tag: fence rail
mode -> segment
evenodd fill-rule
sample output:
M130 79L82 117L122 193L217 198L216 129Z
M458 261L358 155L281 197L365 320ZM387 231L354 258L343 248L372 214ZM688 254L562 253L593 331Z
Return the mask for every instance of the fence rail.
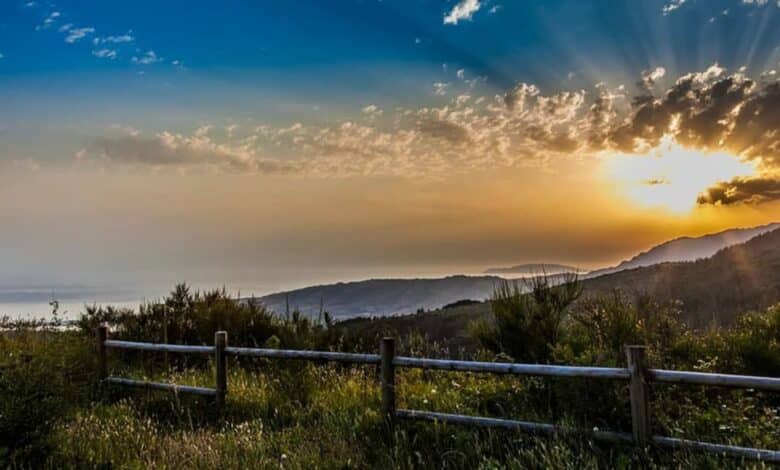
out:
M102 380L108 384L199 395L214 398L218 414L223 410L228 389L226 356L236 356L372 365L380 368L381 411L391 426L398 420L420 420L454 424L507 429L545 434L563 434L580 433L597 440L618 443L633 443L641 446L652 445L673 449L689 449L733 457L780 463L780 451L718 444L654 435L650 431L650 403L648 386L651 382L744 388L780 392L780 378L651 369L646 364L644 346L626 346L628 368L589 367L464 361L396 356L394 339L385 337L380 344L380 354L363 354L323 351L287 350L259 348L228 347L227 332L216 332L214 346L193 346L108 340L108 329L102 325L97 331L98 368ZM480 373L616 380L627 381L629 386L632 426L632 433L603 430L584 430L542 423L444 413L419 410L396 409L395 371L398 367ZM198 354L214 354L216 367L215 388L208 388L132 380L108 375L107 348Z
M573 377L608 379L628 379L630 375L629 370L624 368L586 367L565 366L530 364L504 363L478 362L405 357L396 357L394 361L395 366L414 368L482 373L540 376Z
M164 352L186 353L195 354L214 354L215 348L211 346L200 346L178 345L153 343L135 342L111 340L106 340L104 345L108 348L128 349L149 351Z
M216 390L211 388L207 388L181 385L160 383L134 380L125 378L115 377L108 377L103 380L108 384L120 385L138 388L170 391L176 393L183 393L214 397L216 394Z
M364 354L333 352L325 351L289 350L228 347L224 350L226 354L236 356L245 356L278 359L286 359L316 361L323 361L347 363L362 364L380 364L380 355L372 354Z
M648 372L652 381L659 382L689 384L741 388L756 389L768 391L780 392L780 378L762 377L724 374L651 369Z

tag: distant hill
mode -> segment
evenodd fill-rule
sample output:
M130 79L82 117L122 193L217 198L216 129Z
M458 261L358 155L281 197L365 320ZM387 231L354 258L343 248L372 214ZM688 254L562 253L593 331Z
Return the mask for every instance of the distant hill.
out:
M420 309L431 310L464 299L472 299L483 300L488 298L496 285L502 278L495 276L466 276L461 275L435 279L380 279L315 286L269 295L258 299L275 312L284 313L289 305L290 310L296 309L307 315L317 315L321 306L336 318L348 318L363 315L370 316L412 313Z
M744 229L732 229L699 237L684 237L672 240L656 246L649 250L641 253L613 267L592 271L585 276L590 278L626 270L668 262L693 261L700 259L711 257L720 250L727 247L745 242L757 236L780 228L780 223L773 223L762 226Z
M506 274L532 276L546 274L577 273L583 273L585 271L573 266L558 264L522 264L509 267L491 268L483 272L486 274Z
M466 276L461 275L435 279L377 279L316 286L268 295L258 299L278 314L296 309L307 315L316 316L321 308L339 319L367 316L402 315L424 310L437 309L464 299L484 300L489 298L498 282L506 278L524 277L545 272L551 276L558 276L562 272L577 271L575 267L557 264L527 264L506 268L494 268L491 272L504 275ZM717 302L705 302L703 297L708 295L718 299L731 298L735 288L727 283L718 283L719 276L726 273L717 273L709 279L705 279L705 274L696 272L688 274L704 285L714 285L712 292L690 292L697 284L692 284L690 289L680 286L666 288L663 279L676 279L673 275L677 270L660 263L701 260L713 256L725 247L739 244L766 233L779 233L780 223L749 229L735 229L696 238L682 238L669 241L612 268L595 271L583 276L586 287L593 286L598 290L608 287L623 287L635 290L659 291L665 298L675 297L691 303L685 308L698 318L730 318L738 307L751 305L748 298L734 305L734 298L719 304L718 311L712 310ZM739 260L734 259L735 267L722 268L729 273L742 273L750 266L736 265ZM654 265L659 266L655 269L637 271ZM774 273L765 273L770 279ZM704 312L705 305L711 310ZM670 282L688 282L675 280Z
M780 301L780 229L753 238L746 242L723 249L710 258L688 262L666 263L609 274L582 281L586 295L605 293L617 288L629 294L645 293L659 300L681 300L683 319L694 328L702 328L714 323L722 325L730 325L739 313L764 309ZM488 317L490 313L489 301L410 315L372 319L357 318L340 323L344 328L360 334L392 334L405 335L411 332L418 332L456 352L463 348L475 348L468 334L468 325L475 319Z
M585 287L587 292L603 292L618 287L626 291L645 292L658 299L674 299L682 301L686 319L694 326L706 326L712 322L730 324L738 313L756 309L763 309L780 301L780 230L774 230L755 237L746 242L723 249L710 258L689 262L664 263L651 266L627 270L586 280Z

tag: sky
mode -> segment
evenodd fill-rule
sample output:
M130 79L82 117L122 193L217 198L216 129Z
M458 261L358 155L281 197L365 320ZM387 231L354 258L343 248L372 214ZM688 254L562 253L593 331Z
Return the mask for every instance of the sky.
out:
M778 0L502 0L166 1L138 0L131 2L4 0L0 10L0 290L34 286L168 286L177 281L234 287L258 293L316 282L379 277L476 273L490 267L527 263L566 263L588 269L610 265L664 240L780 220L780 6Z

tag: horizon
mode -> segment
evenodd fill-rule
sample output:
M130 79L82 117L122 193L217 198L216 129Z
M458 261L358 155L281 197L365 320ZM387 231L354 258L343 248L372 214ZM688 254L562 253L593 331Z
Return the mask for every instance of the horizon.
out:
M177 282L264 294L313 284L364 279L474 273L521 264L563 264L591 270L612 266L656 245L681 237L698 237L738 227L755 227L780 220L780 1L690 0L609 1L593 5L573 0L514 2L471 0L433 2L346 0L327 4L307 0L291 5L229 1L217 6L205 1L165 3L144 0L121 6L72 1L13 1L0 5L0 153L0 290L82 286L127 293L105 297L127 301L164 295Z

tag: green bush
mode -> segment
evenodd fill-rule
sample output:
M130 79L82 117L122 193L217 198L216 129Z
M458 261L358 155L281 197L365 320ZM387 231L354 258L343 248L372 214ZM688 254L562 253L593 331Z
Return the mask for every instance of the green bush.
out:
M41 462L51 450L49 434L54 425L64 418L76 407L88 402L94 389L94 355L85 341L78 334L23 328L4 329L0 334L0 467L15 466L34 466Z
M192 292L188 286L182 284L176 286L169 296L161 301L142 304L137 313L131 309L118 309L111 307L88 306L77 322L78 327L87 334L93 334L95 328L102 323L110 327L113 336L128 340L198 345L213 344L215 332L221 330L229 331L229 344L251 347L261 347L274 337L279 347L292 348L303 348L326 347L335 342L331 328L332 323L328 314L324 313L324 322L318 323L296 311L284 318L277 317L260 303L252 299L240 300L230 297L224 289L202 292Z
M569 309L582 293L582 288L576 276L566 276L561 284L553 285L547 277L536 277L529 281L529 293L523 292L516 282L502 281L496 289L491 300L492 319L488 321L477 321L472 326L472 333L485 348L496 353L503 353L517 361L524 362L545 363L550 361L554 349L563 338L564 332L564 325Z

